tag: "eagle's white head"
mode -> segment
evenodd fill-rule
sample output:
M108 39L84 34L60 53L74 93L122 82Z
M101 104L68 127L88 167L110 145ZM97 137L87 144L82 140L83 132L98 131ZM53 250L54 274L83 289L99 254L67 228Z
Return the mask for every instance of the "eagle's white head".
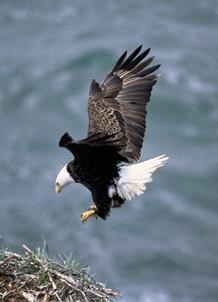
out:
M70 174L67 169L67 163L60 171L57 176L55 184L55 189L56 193L60 193L63 188L64 187L71 183L75 182L71 175Z

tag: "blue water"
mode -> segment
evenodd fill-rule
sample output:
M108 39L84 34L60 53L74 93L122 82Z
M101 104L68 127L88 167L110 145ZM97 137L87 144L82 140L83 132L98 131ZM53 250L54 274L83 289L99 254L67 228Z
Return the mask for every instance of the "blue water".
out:
M0 244L18 249L24 243L33 248L41 245L46 240L51 254L71 254L84 265L89 265L97 280L107 281L108 285L121 290L124 302L218 302L218 105L217 40L218 18L218 1L159 1L66 1L26 1L1 0L0 5L0 125L1 132L0 157ZM60 136L67 130L75 138L85 138L87 129L87 98L89 85L92 78L102 80L117 57L126 49L131 50L140 44L152 48L152 52L156 57L156 62L162 64L161 71L162 75L154 90L148 110L148 127L141 159L165 153L171 157L167 166L159 170L144 196L126 204L122 209L114 210L107 222L90 220L84 226L80 221L80 215L91 203L90 193L77 183L68 188L58 197L54 192L54 181L60 168L71 159L71 155L57 146Z

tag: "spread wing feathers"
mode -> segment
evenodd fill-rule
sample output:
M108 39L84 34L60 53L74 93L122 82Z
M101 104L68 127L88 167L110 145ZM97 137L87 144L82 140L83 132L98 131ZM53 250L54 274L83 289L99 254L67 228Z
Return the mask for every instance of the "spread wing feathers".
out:
M81 160L85 166L86 163L90 165L91 161L95 164L97 158L100 164L102 160L102 167L106 166L105 165L105 157L107 158L107 162L109 165L114 164L117 162L123 161L125 160L119 153L122 147L120 143L116 144L117 140L114 135L108 135L104 136L97 134L90 136L85 139L78 141L73 140L71 136L66 132L61 138L59 142L59 146L67 149L74 155L75 159Z
M141 52L142 46L135 49L127 58L127 52L124 52L106 77L104 81L100 84L93 80L90 87L88 106L89 123L88 132L88 136L93 135L97 133L103 136L107 135L116 134L116 137L122 146L120 153L128 162L133 162L139 159L144 137L146 126L146 104L149 102L152 89L157 80L157 76L154 72L158 69L160 65L149 66L155 57L146 58L151 49L147 49Z

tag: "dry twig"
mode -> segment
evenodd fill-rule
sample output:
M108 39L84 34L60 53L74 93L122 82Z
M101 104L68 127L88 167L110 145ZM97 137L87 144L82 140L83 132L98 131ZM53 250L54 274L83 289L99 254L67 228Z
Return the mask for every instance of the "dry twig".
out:
M74 262L67 261L67 266L48 257L43 250L35 252L25 245L22 245L26 255L21 255L7 251L0 251L0 301L11 302L33 302L37 301L46 302L69 302L73 301L84 302L112 302L114 298L121 295L117 292L112 290L99 283L95 282L84 270L75 269Z

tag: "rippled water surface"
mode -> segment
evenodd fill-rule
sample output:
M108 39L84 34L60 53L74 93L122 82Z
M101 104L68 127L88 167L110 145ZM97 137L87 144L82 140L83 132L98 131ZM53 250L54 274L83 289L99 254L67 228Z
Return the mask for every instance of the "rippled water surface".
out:
M18 1L2 0L0 4L0 125L1 132L0 157L0 244L20 249L23 242L32 247L37 247L46 239L51 254L71 253L84 265L90 265L97 278L120 290L123 294L123 302L214 302L218 301L218 147L218 99L217 48L218 8L217 1L114 1L42 1ZM161 71L162 75L154 90L148 110L148 127L142 155L143 159L164 153L171 156L167 166L157 172L145 195L119 209L113 211L108 221L89 221L85 226L80 223L80 214L90 205L91 196L85 188L77 184L68 188L58 197L54 192L54 182L57 173L63 164L71 159L71 155L57 147L58 140L65 131L69 131L75 139L85 137L87 129L87 97L89 84L92 78L102 79L120 53L126 49L131 50L140 44L151 48L157 62L162 64Z

